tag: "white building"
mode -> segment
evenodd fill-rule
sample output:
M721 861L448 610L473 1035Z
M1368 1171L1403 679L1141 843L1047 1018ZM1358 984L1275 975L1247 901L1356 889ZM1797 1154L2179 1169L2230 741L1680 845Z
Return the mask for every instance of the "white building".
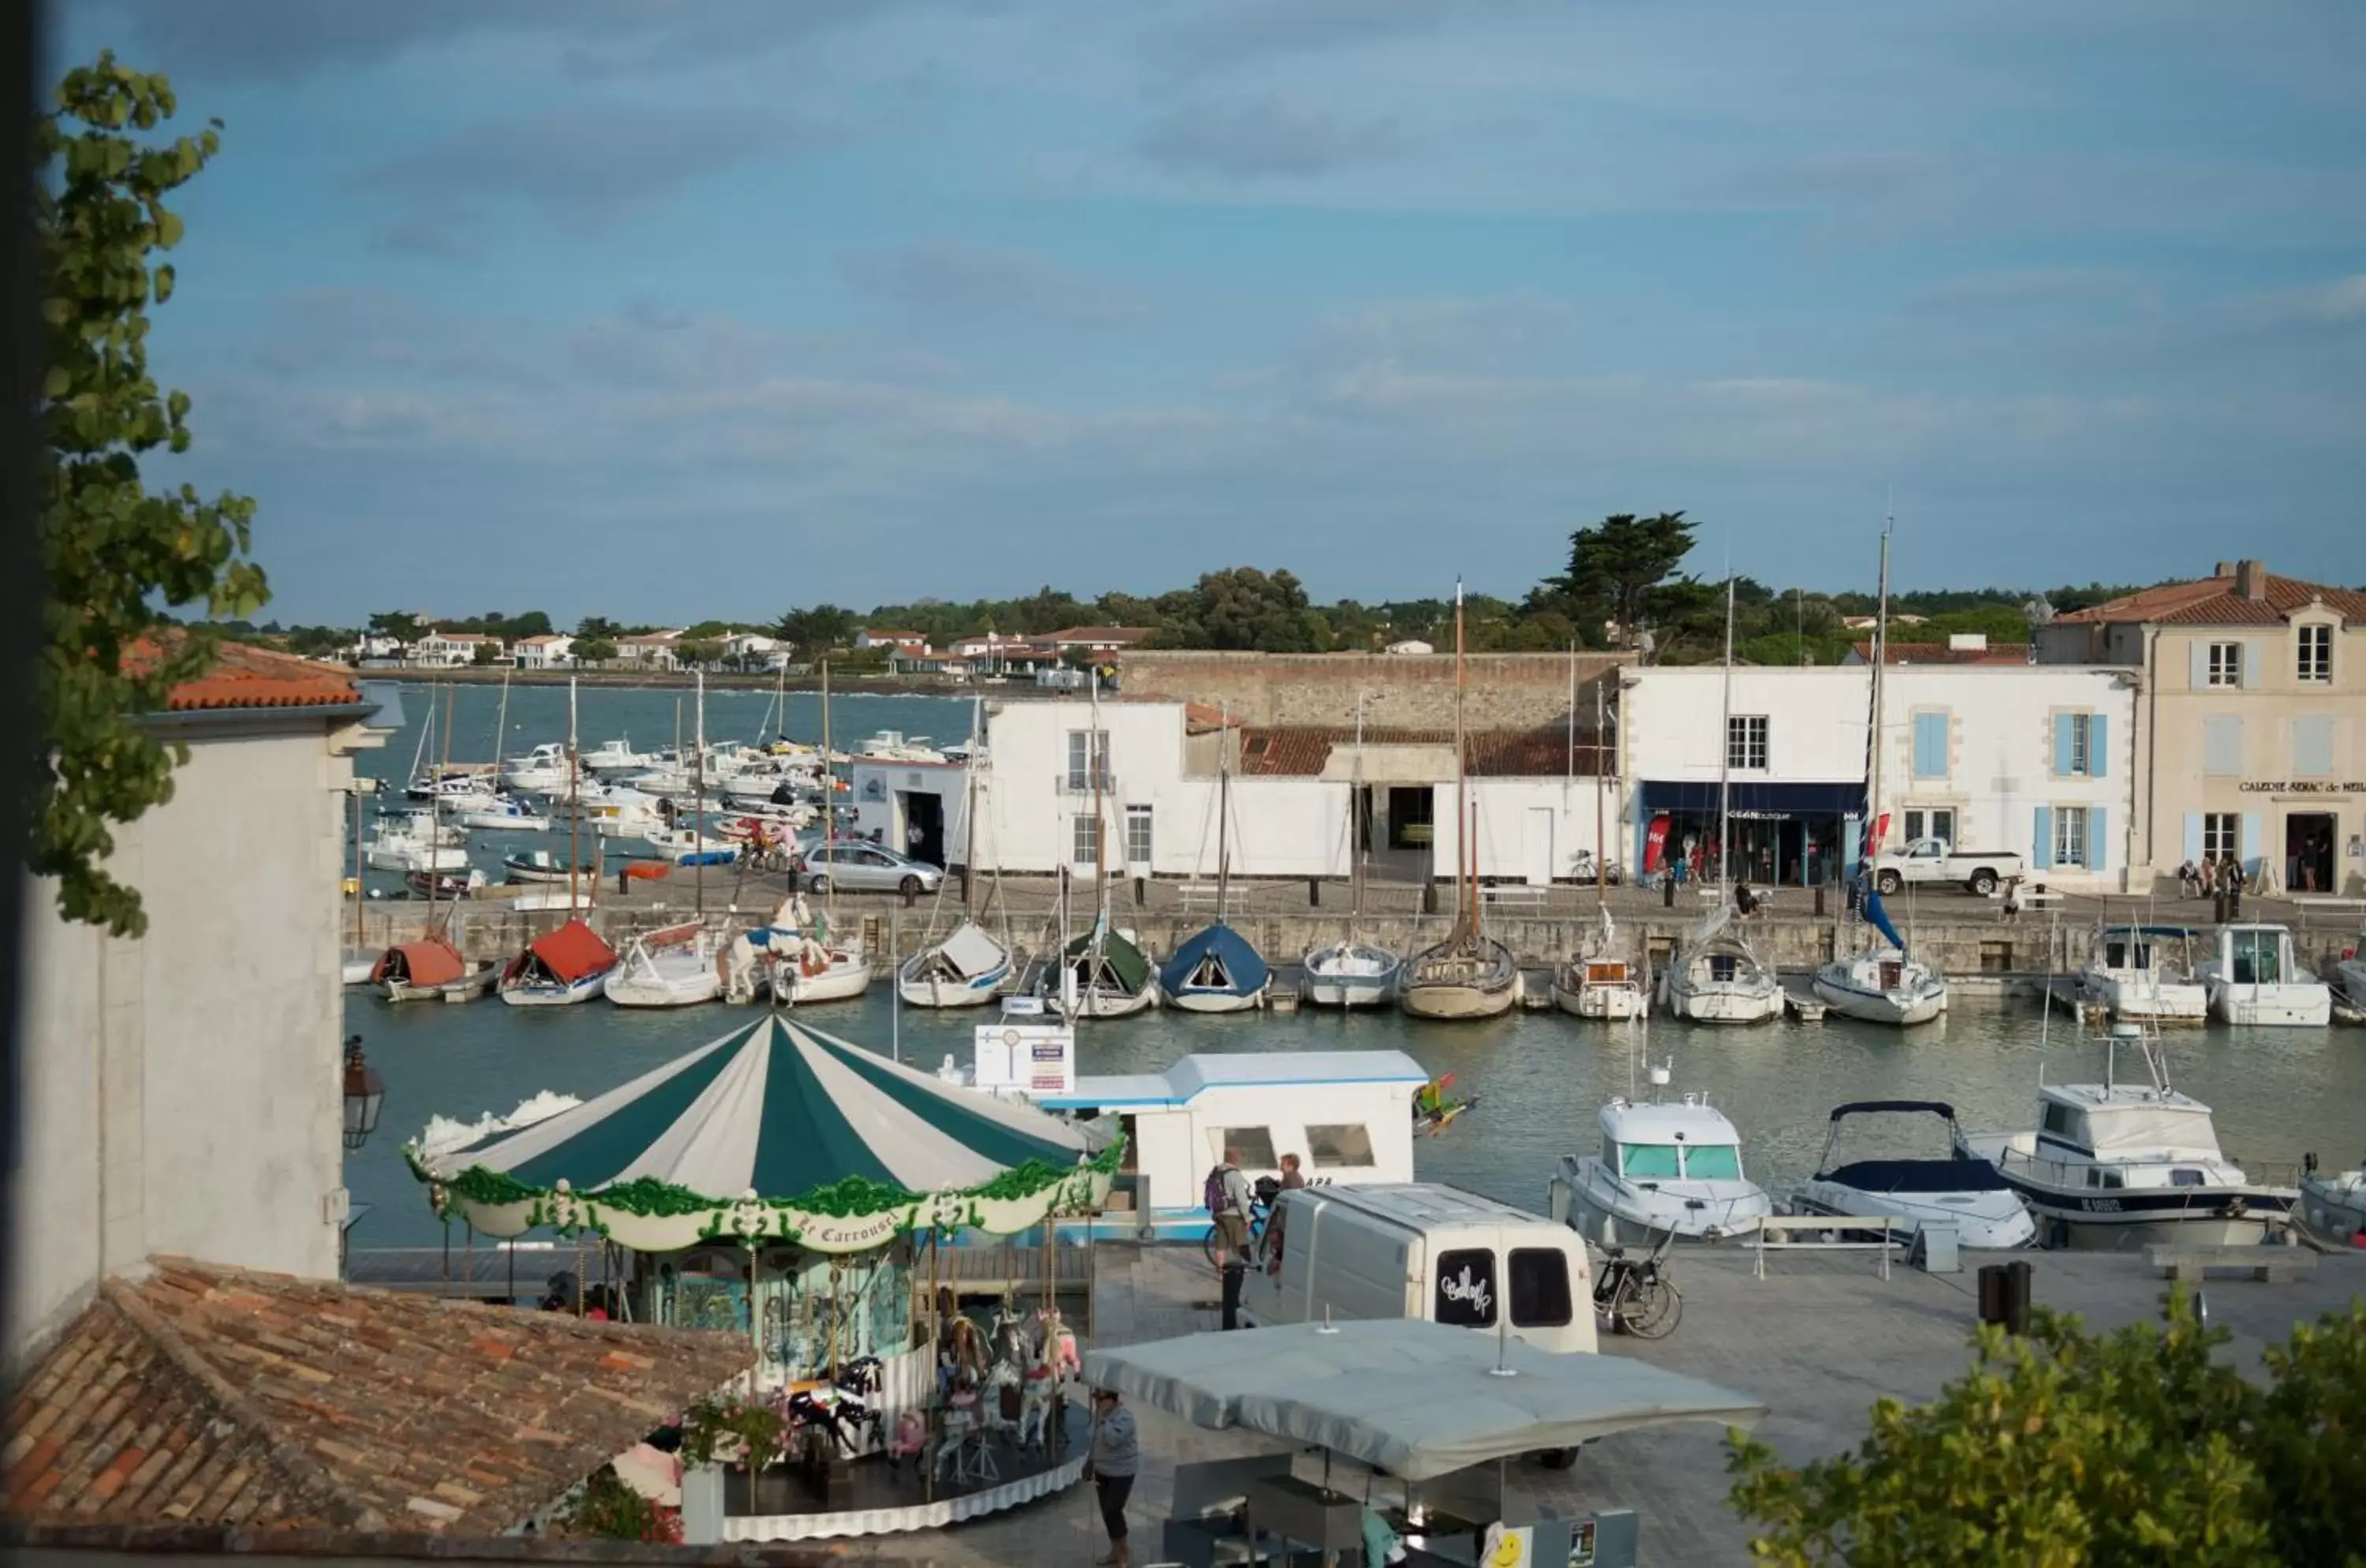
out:
M789 662L791 650L777 639L760 634L745 632L733 632L722 638L724 662L744 668L760 668L770 671L781 670Z
M632 668L670 670L678 667L678 646L682 634L680 630L665 630L652 633L620 636L614 639L617 649L616 664Z
M856 759L849 764L849 784L854 809L854 832L864 837L877 831L881 844L932 865L948 868L963 864L967 846L968 771L962 763ZM980 872L993 865L990 841L977 845Z
M349 852L345 811L354 750L379 745L368 702L345 671L232 645L215 671L175 690L154 728L190 748L170 800L115 832L111 869L142 894L148 934L130 941L59 917L49 884L28 882L17 1168L5 1360L13 1366L90 1303L103 1279L160 1253L319 1279L337 1276L344 1216L340 875Z
M871 627L858 631L854 644L857 649L886 649L895 653L916 657L927 655L930 649L926 635L916 631L884 627Z
M1455 759L1450 735L1369 731L1359 750L1353 731L1230 728L1202 705L1104 699L1096 743L1089 699L1014 703L991 714L979 861L1010 872L1047 873L1065 865L1089 875L1102 835L1106 864L1124 874L1212 879L1222 850L1236 877L1346 877L1359 840L1374 877L1414 881L1453 874L1461 843L1455 830ZM1608 828L1619 819L1617 786L1571 768L1572 749L1555 735L1471 736L1469 796L1477 815L1477 873L1498 880L1540 883L1579 875L1579 855L1594 852L1596 819ZM1219 832L1220 769L1230 772L1230 810ZM1591 761L1592 748L1579 745L1573 760ZM1101 807L1094 809L1097 770Z
M447 668L466 666L475 663L479 647L490 645L494 658L501 657L505 651L500 638L481 634L456 632L429 631L410 646L406 661L417 667Z
M557 670L572 668L575 662L573 653L574 637L562 634L545 634L522 637L512 647L516 667L523 670Z
M2134 683L2125 671L2010 664L1897 666L1884 679L1881 808L1891 817L1887 844L1931 834L1963 848L2018 852L2048 881L2076 889L2118 889L2125 877L2135 784ZM1736 873L1756 881L1798 884L1835 881L1856 863L1863 822L1870 670L1861 667L1737 667L1723 740ZM1658 818L1670 850L1717 844L1724 671L1715 665L1631 669L1621 677L1620 767L1635 807L1620 822L1627 864L1650 869L1646 852Z

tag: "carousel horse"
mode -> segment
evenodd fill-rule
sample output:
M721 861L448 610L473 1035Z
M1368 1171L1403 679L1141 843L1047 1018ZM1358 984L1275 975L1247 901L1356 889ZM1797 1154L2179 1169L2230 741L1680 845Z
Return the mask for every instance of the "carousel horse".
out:
M1022 1318L1005 1311L998 1313L990 1337L991 1357L985 1387L989 1395L986 1418L990 1427L1008 1432L1018 1430L1024 1419L1024 1386L1029 1367L1035 1359L1034 1348Z
M941 1400L949 1394L965 1374L973 1386L985 1376L988 1363L985 1342L975 1324L963 1316L949 1319L939 1359L939 1384Z

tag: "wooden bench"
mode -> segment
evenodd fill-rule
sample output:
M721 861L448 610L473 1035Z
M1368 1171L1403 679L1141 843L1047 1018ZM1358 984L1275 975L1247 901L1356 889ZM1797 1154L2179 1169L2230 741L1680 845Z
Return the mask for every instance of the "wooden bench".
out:
M1526 884L1489 885L1481 890L1484 903L1505 907L1541 908L1546 901L1549 890L1543 886Z
M1177 886L1177 909L1187 912L1204 910L1222 916L1227 915L1241 906L1243 900L1238 891L1231 891L1229 896L1215 884L1185 883Z
M2262 1246L2213 1247L2186 1247L2158 1246L2148 1248L2149 1262L2157 1271L2174 1280L2199 1283L2213 1274L2243 1276L2266 1282L2292 1282L2313 1273L2317 1255L2302 1247Z

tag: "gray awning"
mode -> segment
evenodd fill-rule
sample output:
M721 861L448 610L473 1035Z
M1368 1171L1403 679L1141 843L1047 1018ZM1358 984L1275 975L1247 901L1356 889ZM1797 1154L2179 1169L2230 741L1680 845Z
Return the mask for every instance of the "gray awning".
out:
M1532 1450L1566 1448L1621 1430L1696 1420L1747 1427L1764 1415L1766 1407L1750 1396L1621 1356L1550 1353L1463 1328L1416 1320L1376 1320L1204 1334L1086 1353L1086 1380L1207 1428L1238 1427L1306 1444L1416 1482Z

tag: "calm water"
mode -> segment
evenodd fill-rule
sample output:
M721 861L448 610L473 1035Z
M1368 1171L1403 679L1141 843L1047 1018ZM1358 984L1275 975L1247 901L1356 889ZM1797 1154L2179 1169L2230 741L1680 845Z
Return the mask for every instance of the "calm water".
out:
M1561 1153L1594 1146L1594 1114L1606 1097L1627 1090L1631 1031L1540 1012L1465 1026L1423 1023L1396 1015L1301 1012L1290 1017L1151 1014L1087 1028L1078 1043L1084 1073L1158 1069L1187 1052L1401 1047L1483 1101L1444 1136L1417 1145L1418 1173L1541 1210L1546 1179ZM1965 1004L1942 1021L1905 1033L1842 1021L1724 1032L1654 1021L1649 1039L1654 1056L1674 1056L1675 1089L1705 1089L1741 1127L1751 1175L1781 1197L1815 1167L1831 1107L1843 1100L1888 1098L1948 1100L1971 1129L2029 1125L2040 1070L2056 1081L2095 1081L2103 1071L2102 1045L2056 1020L2046 1030L2029 1006ZM380 1133L347 1164L355 1199L377 1205L353 1235L355 1247L434 1243L442 1234L398 1153L433 1112L471 1118L546 1089L591 1096L747 1021L753 1013L717 1006L660 1012L628 1011L596 1002L566 1009L516 1010L495 1003L396 1009L355 992L347 1014L389 1084ZM2169 1036L2167 1048L2175 1085L2214 1106L2222 1144L2264 1177L2312 1149L2348 1163L2366 1150L2366 1039L2350 1031L2211 1029ZM966 1064L978 1015L903 1010L899 1033L904 1058L931 1069L949 1052ZM801 1021L886 1052L895 1022L888 987L877 985L864 999L804 1009Z

